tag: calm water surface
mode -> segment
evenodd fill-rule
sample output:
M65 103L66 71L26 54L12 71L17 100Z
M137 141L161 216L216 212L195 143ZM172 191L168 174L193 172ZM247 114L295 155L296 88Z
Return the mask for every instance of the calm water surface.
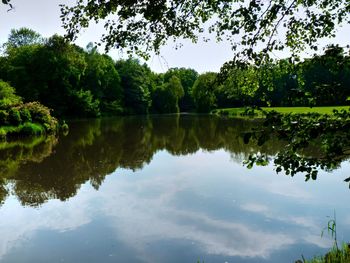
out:
M343 181L349 174L349 164L344 162L341 168L331 173L321 172L317 181L304 182L303 174L292 178L275 172L273 166L257 167L249 170L241 164L249 154L260 151L274 156L283 145L277 141L272 141L261 148L243 143L241 133L259 124L252 121L236 120L221 120L213 117L184 115L146 118L140 117L71 122L69 134L58 138L40 138L20 142L4 143L0 145L0 262L198 262L293 262L303 255L307 258L325 253L333 244L329 237L320 235L330 216L336 211L339 241L350 241L350 214L349 203L350 191Z

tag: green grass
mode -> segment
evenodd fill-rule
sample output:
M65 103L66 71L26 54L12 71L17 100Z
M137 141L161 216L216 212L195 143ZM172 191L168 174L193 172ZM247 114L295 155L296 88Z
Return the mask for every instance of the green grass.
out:
M313 258L309 260L304 260L299 262L308 263L349 263L350 261L350 250L348 246L348 244L343 244L343 247L340 249L339 250L335 247L330 250L325 256L318 256Z
M332 114L334 109L339 111L344 110L349 110L350 106L330 106L328 107L311 107L313 108L307 107L262 107L263 110L270 111L274 110L281 113L313 113L328 114ZM212 113L224 116L235 116L240 117L242 112L244 112L246 108L226 108L222 109L218 109L213 111Z

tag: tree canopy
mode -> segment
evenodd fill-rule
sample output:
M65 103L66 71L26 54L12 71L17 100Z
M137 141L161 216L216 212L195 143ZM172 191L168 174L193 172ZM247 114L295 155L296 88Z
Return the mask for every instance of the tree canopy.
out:
M119 48L125 48L147 58L151 51L159 52L161 46L165 44L168 40L187 39L197 42L200 36L206 29L215 36L218 41L226 40L230 41L234 50L238 50L233 61L237 59L250 59L259 64L261 60L267 57L270 51L288 48L294 53L306 47L317 50L318 46L317 40L323 37L333 37L338 27L350 22L350 2L346 0L270 0L266 1L252 0L212 0L208 1L196 0L175 0L139 1L135 0L123 1L78 0L73 6L61 5L61 18L68 38L74 40L82 29L88 27L92 21L103 23L106 32L101 39L107 50L114 47ZM263 44L262 51L256 48ZM229 66L232 62L225 65Z

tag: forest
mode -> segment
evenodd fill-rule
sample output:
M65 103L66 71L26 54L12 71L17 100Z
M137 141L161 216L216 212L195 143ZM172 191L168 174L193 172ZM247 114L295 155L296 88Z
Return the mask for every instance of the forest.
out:
M249 64L232 66L227 77L223 79L215 72L208 72L200 74L193 69L187 68L172 68L164 73L154 73L147 65L134 58L116 60L105 54L101 54L91 42L84 48L68 42L64 37L57 35L45 38L35 31L28 28L12 29L6 43L2 43L2 52L0 58L0 75L2 100L11 101L5 105L1 105L2 110L17 107L19 103L38 102L52 110L52 115L59 118L74 118L142 114L156 114L186 112L209 112L214 109L231 107L256 106L325 106L348 105L350 94L350 55L348 49L336 45L328 46L320 56L316 54L312 57L299 61L292 58L271 60L261 65ZM8 122L14 124L20 123L6 114L0 121L2 126ZM3 90L14 89L10 95Z

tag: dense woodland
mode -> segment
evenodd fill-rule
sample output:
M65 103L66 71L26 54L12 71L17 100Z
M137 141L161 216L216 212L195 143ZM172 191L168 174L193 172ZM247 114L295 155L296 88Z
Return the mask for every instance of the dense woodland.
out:
M15 88L16 94L21 97L24 103L37 101L53 110L52 115L59 117L95 117L103 115L122 115L155 113L206 112L216 108L250 106L306 106L347 105L350 94L350 54L340 46L329 46L322 55L316 55L301 62L296 62L291 59L276 60L262 66L250 65L232 67L228 76L224 81L220 80L214 72L199 74L194 69L184 68L173 68L162 74L152 72L148 66L133 58L115 61L107 55L99 53L96 47L91 43L84 49L68 42L61 36L55 35L47 39L31 29L23 28L11 31L7 42L2 45L2 54L0 58L0 79Z

